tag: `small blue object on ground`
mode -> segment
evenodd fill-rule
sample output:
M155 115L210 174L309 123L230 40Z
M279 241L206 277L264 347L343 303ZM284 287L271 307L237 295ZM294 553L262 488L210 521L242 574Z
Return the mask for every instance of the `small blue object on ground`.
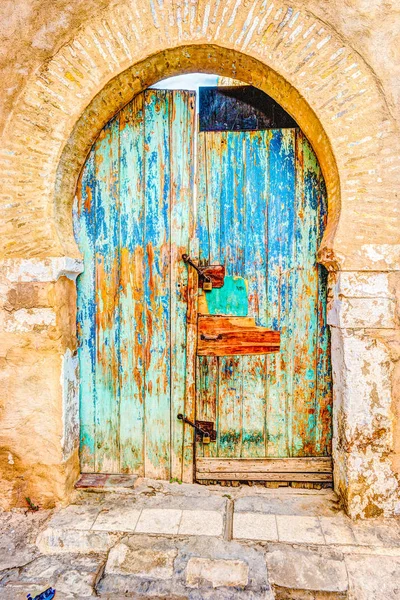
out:
M40 594L35 596L33 599L30 593L27 596L27 600L51 600L55 597L56 591L56 590L50 587L46 590Z

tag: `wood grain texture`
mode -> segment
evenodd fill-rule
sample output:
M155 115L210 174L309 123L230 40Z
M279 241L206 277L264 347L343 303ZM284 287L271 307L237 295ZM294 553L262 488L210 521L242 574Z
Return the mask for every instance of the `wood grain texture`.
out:
M332 473L282 472L265 472L261 473L255 472L246 472L239 473L236 471L220 473L212 471L198 473L196 470L196 479L200 481L203 480L240 481L278 481L299 482L330 483L333 481L333 477Z
M269 457L329 456L331 452L331 415L332 397L329 332L326 322L326 271L316 264L316 253L326 222L326 192L316 157L304 135L297 129L244 132L204 132L199 134L198 189L198 233L201 258L226 265L225 287L201 295L199 303L199 325L204 315L229 315L254 319L256 325L281 332L280 352L263 356L225 356L217 351L218 381L212 386L219 431L219 444L210 450L214 456ZM205 372L207 361L215 367L215 359L204 357L198 364L198 415L203 413L202 401L210 402L200 371ZM203 355L221 342L203 341L198 337L198 352ZM198 443L197 448L200 455L203 451ZM236 345L237 354L243 349ZM230 346L229 355L236 347Z
M259 327L254 324L250 327L248 318L244 318L244 323L240 317L230 319L225 317L211 316L200 315L198 321L198 333L197 354L200 356L223 356L238 355L265 354L273 352L278 352L280 347L280 333L267 328Z
M85 272L78 278L78 322L81 381L81 469L86 472L133 473L159 478L182 477L184 457L192 465L192 455L184 441L184 428L175 422L176 412L183 412L187 394L186 335L187 304L190 295L193 314L193 291L189 295L187 270L180 255L188 250L193 231L193 154L194 96L190 92L152 91L139 95L105 126L87 159L78 188L74 221L76 237L84 258ZM192 315L190 339L194 341L193 357L195 357L195 340ZM190 387L194 395L193 365Z
M302 458L271 459L263 458L251 458L233 459L211 458L199 458L196 463L196 468L197 472L215 472L222 473L235 471L239 473L246 472L288 472L292 473L297 472L305 472L309 473L316 472L324 472L328 473L332 471L332 459L327 457L319 457L307 458Z

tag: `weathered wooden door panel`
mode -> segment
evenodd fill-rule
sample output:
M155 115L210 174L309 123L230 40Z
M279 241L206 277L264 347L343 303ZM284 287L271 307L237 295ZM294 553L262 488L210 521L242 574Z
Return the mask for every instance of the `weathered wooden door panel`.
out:
M198 164L198 233L201 259L226 265L225 287L203 293L199 300L199 312L205 314L224 314L255 317L257 325L281 331L281 351L267 356L198 357L196 417L200 420L216 421L217 443L207 445L197 444L197 456L235 458L329 456L331 433L331 378L328 330L326 323L326 271L316 264L316 254L326 221L326 196L323 179L315 156L307 140L298 129L244 132L203 132L199 133Z
M84 472L113 472L136 473L152 477L165 478L182 476L183 428L175 425L175 414L185 410L187 271L181 260L182 253L187 252L192 234L191 210L193 177L194 97L192 93L149 90L134 99L105 127L87 159L78 188L75 216L76 237L84 258L85 272L78 278L78 326L81 379L80 411L81 417L81 465Z

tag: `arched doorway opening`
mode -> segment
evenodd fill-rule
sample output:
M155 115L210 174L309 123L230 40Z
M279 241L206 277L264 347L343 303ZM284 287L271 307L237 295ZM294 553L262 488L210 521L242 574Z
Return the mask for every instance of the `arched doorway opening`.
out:
M192 481L194 457L196 480L245 480L324 483L331 481L331 378L329 340L326 318L326 273L316 260L327 219L327 200L324 180L312 147L295 122L284 128L273 126L227 127L223 133L212 127L198 133L194 120L195 96L187 92L147 91L136 96L104 127L86 161L78 186L75 226L78 244L84 258L85 270L78 280L78 322L81 380L81 460L83 472L119 472ZM226 271L222 284L209 289L187 270L181 255L196 253L196 264L209 268L218 265ZM260 341L267 330L280 335L280 346L273 349ZM193 449L193 428L176 420L180 413L198 426ZM231 340L222 350L218 340ZM205 350L201 340L211 342Z

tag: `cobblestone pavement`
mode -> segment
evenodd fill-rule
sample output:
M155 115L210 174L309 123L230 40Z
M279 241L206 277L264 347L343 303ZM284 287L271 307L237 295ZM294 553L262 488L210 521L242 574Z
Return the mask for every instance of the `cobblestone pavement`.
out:
M377 519L353 523L341 511L335 495L331 490L267 489L260 486L227 487L190 485L138 480L133 488L97 492L79 491L70 506L50 511L29 512L21 510L0 514L0 599L25 599L27 594L35 595L51 586L57 589L56 600L74 598L157 598L203 600L214 599L319 600L348 598L352 600L400 600L400 519Z

